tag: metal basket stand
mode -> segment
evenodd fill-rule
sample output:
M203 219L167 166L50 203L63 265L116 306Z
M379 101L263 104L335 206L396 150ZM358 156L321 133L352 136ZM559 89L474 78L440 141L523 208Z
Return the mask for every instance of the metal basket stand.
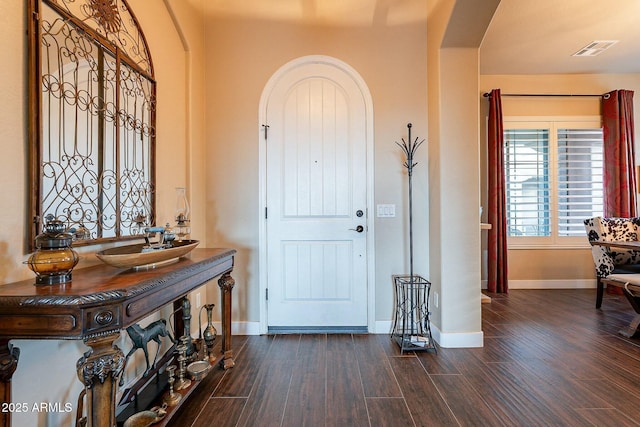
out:
M400 347L401 355L406 351L423 351L433 350L437 352L432 336L430 325L429 298L431 283L423 277L416 275L393 275L395 294L395 313L392 330L392 338Z

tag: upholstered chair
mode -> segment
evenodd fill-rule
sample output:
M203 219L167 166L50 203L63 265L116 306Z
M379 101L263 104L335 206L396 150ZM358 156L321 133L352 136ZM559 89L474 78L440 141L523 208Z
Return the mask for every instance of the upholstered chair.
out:
M601 307L604 285L602 279L613 273L636 273L639 271L640 257L640 252L626 249L611 249L603 246L593 245L591 249L596 271L597 281L597 293L596 308ZM594 217L584 221L585 228L590 243L598 240L605 241L637 241L640 230L640 218L612 218Z

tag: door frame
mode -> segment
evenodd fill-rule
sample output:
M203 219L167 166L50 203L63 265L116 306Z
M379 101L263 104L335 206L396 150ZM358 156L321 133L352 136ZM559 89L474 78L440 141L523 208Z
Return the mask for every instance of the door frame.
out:
M301 66L312 64L323 64L337 68L349 76L359 88L365 105L366 159L367 222L368 226L366 237L367 259L367 327L369 333L375 333L375 293L376 289L375 272L375 256L374 161L374 140L373 101L369 90L364 80L356 70L339 59L323 55L310 55L297 58L285 64L272 75L263 89L259 105L258 137L259 157L259 207L258 212L259 220L258 253L260 309L260 333L265 335L268 331L268 311L266 295L268 285L267 264L267 227L265 215L267 204L267 159L263 125L267 125L266 120L267 105L272 92L278 82L291 71Z

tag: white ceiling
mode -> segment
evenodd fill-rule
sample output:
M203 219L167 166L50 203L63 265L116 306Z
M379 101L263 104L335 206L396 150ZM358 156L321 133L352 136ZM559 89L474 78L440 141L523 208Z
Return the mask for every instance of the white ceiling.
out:
M480 42L480 74L640 73L640 0L457 0L444 45L472 43L476 48ZM273 21L297 22L315 25L367 26L376 25L399 25L426 20L428 15L442 0L188 0L208 16ZM612 48L594 57L572 57L574 53L591 42L600 40L620 40ZM486 34L484 29L490 20Z
M640 0L501 0L481 44L480 53L480 74L545 74L608 73L640 73ZM620 40L617 44L595 57L572 57L576 51L595 40Z

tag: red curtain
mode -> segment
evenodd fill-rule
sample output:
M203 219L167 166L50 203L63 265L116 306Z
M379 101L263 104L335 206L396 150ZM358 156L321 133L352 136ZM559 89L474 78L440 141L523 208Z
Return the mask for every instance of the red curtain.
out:
M490 101L488 127L488 220L492 227L488 232L488 292L508 293L507 264L506 201L505 191L504 146L503 123L500 89L493 89L490 94Z
M604 150L604 217L623 217L628 218L636 216L636 187L634 141L633 96L634 91L626 90L616 90L605 95L602 102L603 116Z

